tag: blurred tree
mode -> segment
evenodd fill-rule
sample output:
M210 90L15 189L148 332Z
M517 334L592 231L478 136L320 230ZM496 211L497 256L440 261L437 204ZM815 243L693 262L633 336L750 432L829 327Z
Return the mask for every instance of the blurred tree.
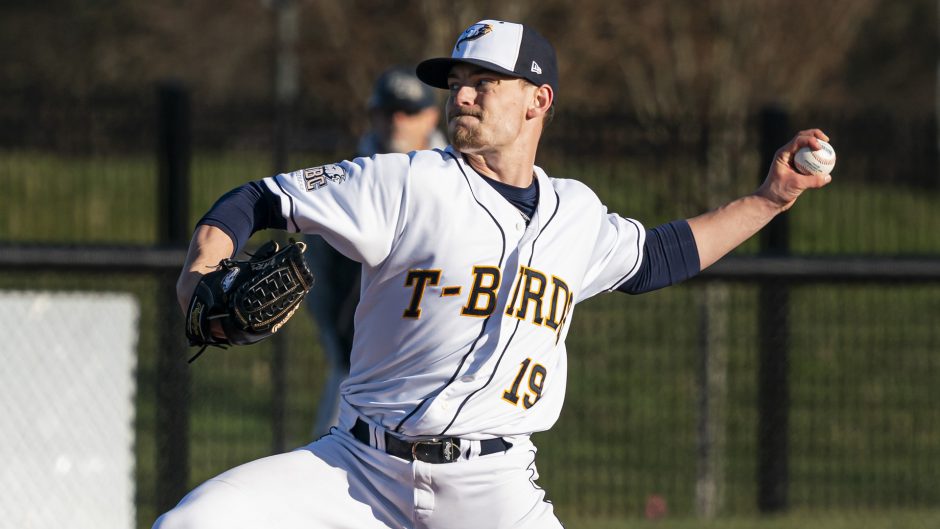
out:
M938 54L938 17L940 13L940 3L933 0L910 0L903 2L882 0L869 17L862 22L857 38L849 49L842 67L830 73L825 82L842 87L842 93L826 100L825 104L836 105L848 112L872 109L903 116L922 116L929 113L935 96Z
M102 76L109 75L108 49L125 38L135 23L119 1L105 1L85 3L72 0L42 0L38 1L7 1L0 8L0 86L10 91L52 89L60 92L86 95L102 87Z
M413 63L426 56L447 53L458 30L482 17L528 21L556 42L562 74L560 102L565 107L617 108L649 116L721 118L748 112L772 99L794 106L823 104L855 109L879 106L910 114L932 112L936 47L937 6L933 0L834 0L822 3L808 0L621 1L513 0L416 0L405 2L370 0L297 0L301 21L299 41L301 98L332 106L343 115L360 112L374 76L392 63ZM271 100L274 56L273 15L262 0L231 0L222 4L206 0L93 0L9 0L0 7L0 87L6 91L44 90L82 96L103 91L146 91L155 79L175 76L195 88L197 101Z
M579 57L564 68L567 78L613 80L623 89L602 95L603 103L611 102L610 95L617 95L621 103L649 115L694 116L725 116L749 111L770 100L801 106L834 88L828 82L839 70L875 4L876 0L836 0L823 3L799 0L738 0L645 2L641 0L631 0L614 4L578 6L586 13L569 19L576 25L571 29L581 37L568 39L562 52L568 57ZM587 100L585 93L595 90L595 83L581 83L576 98Z

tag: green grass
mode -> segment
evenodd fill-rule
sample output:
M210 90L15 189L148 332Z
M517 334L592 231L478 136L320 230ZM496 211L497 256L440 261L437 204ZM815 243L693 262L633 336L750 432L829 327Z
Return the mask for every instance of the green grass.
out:
M722 518L711 520L702 520L693 518L673 517L650 520L639 518L592 519L562 520L567 529L808 529L931 529L940 526L940 512L934 511L851 511L842 513L822 512L800 512L779 516L757 517Z
M691 284L640 296L604 295L577 306L568 340L569 380L566 406L554 430L536 435L540 481L568 528L822 528L940 527L940 407L940 329L940 285L824 285L795 287L791 292L791 500L793 514L759 519L755 505L757 390L757 288L727 283L724 306L708 305L711 316L726 329L727 370L724 462L724 506L718 520L706 522L693 518L696 471L697 372L701 317L705 308L702 284ZM150 157L73 158L37 153L3 152L0 161L0 238L3 242L152 243L156 237L156 173ZM191 486L237 464L272 453L270 341L226 351L211 350L192 366ZM791 211L793 249L809 253L940 254L940 220L937 193L836 183L824 192L809 194ZM167 332L158 317L158 284L154 279L67 274L12 273L0 275L0 288L30 288L129 291L139 299L142 307L136 426L138 527L147 528L154 519L155 438L154 369L160 333ZM556 167L558 174L585 179L613 209L652 224L699 212L695 186L669 177L658 181L633 162L591 168L575 165ZM302 310L288 328L287 448L307 444L325 368L314 325ZM193 160L192 223L225 190L270 173L268 154L250 153L198 153ZM661 520L643 520L645 499L653 493L667 498L670 516ZM293 165L310 166L328 159L312 156ZM742 251L756 249L753 240Z
M155 159L150 155L95 157L75 157L36 152L0 151L0 188L5 190L0 196L0 242L76 243L154 243L157 237L158 209L158 177ZM191 163L190 224L194 224L221 194L236 186L271 175L270 155L258 152L237 152L215 153L196 153ZM318 156L297 157L294 163L312 165L320 162Z
M940 254L940 237L935 236L940 228L940 219L935 213L940 197L937 192L911 188L856 184L835 182L821 192L811 192L802 197L789 215L792 223L791 244L793 253L812 254Z
M152 243L157 239L157 168L152 156L71 157L36 152L0 151L0 185L5 191L0 198L0 240L22 242ZM937 191L845 183L837 180L823 191L807 193L789 214L792 224L792 246L794 253L905 254L940 254L940 216L934 214L940 201ZM667 161L652 169L628 160L586 166L582 163L555 163L548 167L550 174L579 179L591 186L611 209L651 226L677 218L690 217L718 204L707 201L694 173L680 161ZM237 152L195 152L191 165L190 224L194 224L221 194L235 186L272 174L269 153L241 151ZM334 155L295 155L289 165L298 168L334 160ZM735 183L728 199L753 189L751 178ZM742 252L755 251L755 240L743 245Z

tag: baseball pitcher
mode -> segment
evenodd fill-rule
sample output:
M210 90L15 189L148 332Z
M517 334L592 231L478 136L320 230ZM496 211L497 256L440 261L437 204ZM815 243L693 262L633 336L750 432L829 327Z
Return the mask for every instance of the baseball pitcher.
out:
M459 34L450 56L422 61L415 71L424 83L449 92L445 106L448 148L380 155L294 171L248 183L221 198L198 224L177 289L181 305L187 307L202 276L236 254L255 230L271 228L321 236L334 248L363 266L349 374L342 385L339 424L327 435L299 449L241 465L203 483L155 523L156 528L406 529L562 528L537 481L536 452L530 434L549 429L559 416L566 390L566 338L579 302L605 292L643 293L683 281L721 258L790 206L804 190L825 186L829 176L806 176L794 171L791 158L800 147L819 148L818 139L829 139L819 130L802 131L779 150L764 182L755 192L702 215L648 229L638 221L608 211L595 194L579 181L554 178L535 165L538 142L560 93L555 54L549 42L528 25L484 19ZM226 332L210 322L214 334Z

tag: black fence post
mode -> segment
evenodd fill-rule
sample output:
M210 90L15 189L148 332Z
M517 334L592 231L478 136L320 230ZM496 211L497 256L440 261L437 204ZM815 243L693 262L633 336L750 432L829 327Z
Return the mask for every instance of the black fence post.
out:
M157 396L156 421L156 506L160 514L173 507L187 491L189 475L189 405L191 380L186 358L186 344L181 337L183 321L177 301L175 286L178 270L158 275L158 310L165 327L160 334L155 383ZM160 216L158 240L161 245L186 247L190 236L189 219L189 171L191 151L191 127L188 91L180 84L168 82L157 85L158 111L158 136L157 155L159 171L158 209Z
M758 507L761 513L781 512L788 508L789 462L788 442L789 430L789 351L789 293L788 286L779 281L764 281L759 289L759 348L758 401ZM767 107L762 110L760 117L761 139L761 167L765 170L772 164L775 151L789 140L791 135L788 112L778 107ZM761 251L764 255L785 256L789 253L789 228L787 212L777 216L761 233L760 241Z
M274 79L275 107L274 144L274 167L276 174L288 170L289 142L291 124L299 91L299 64L297 52L297 43L299 36L300 4L294 0L278 0L272 3L275 41ZM287 447L286 420L287 394L287 366L289 347L287 334L283 330L273 337L271 369L272 381L272 449L274 453L284 452ZM285 237L281 235L279 240L284 241Z

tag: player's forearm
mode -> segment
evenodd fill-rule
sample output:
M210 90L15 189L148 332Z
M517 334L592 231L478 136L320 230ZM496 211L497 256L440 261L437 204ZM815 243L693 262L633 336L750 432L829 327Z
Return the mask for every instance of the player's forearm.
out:
M178 301L185 314L195 287L202 275L216 268L222 259L231 257L234 251L234 244L231 238L220 229L216 227L207 225L199 225L196 230L191 241L186 259L176 285Z
M785 208L757 194L753 194L735 200L717 209L688 220L697 245L701 266L703 270L715 262L755 234Z

